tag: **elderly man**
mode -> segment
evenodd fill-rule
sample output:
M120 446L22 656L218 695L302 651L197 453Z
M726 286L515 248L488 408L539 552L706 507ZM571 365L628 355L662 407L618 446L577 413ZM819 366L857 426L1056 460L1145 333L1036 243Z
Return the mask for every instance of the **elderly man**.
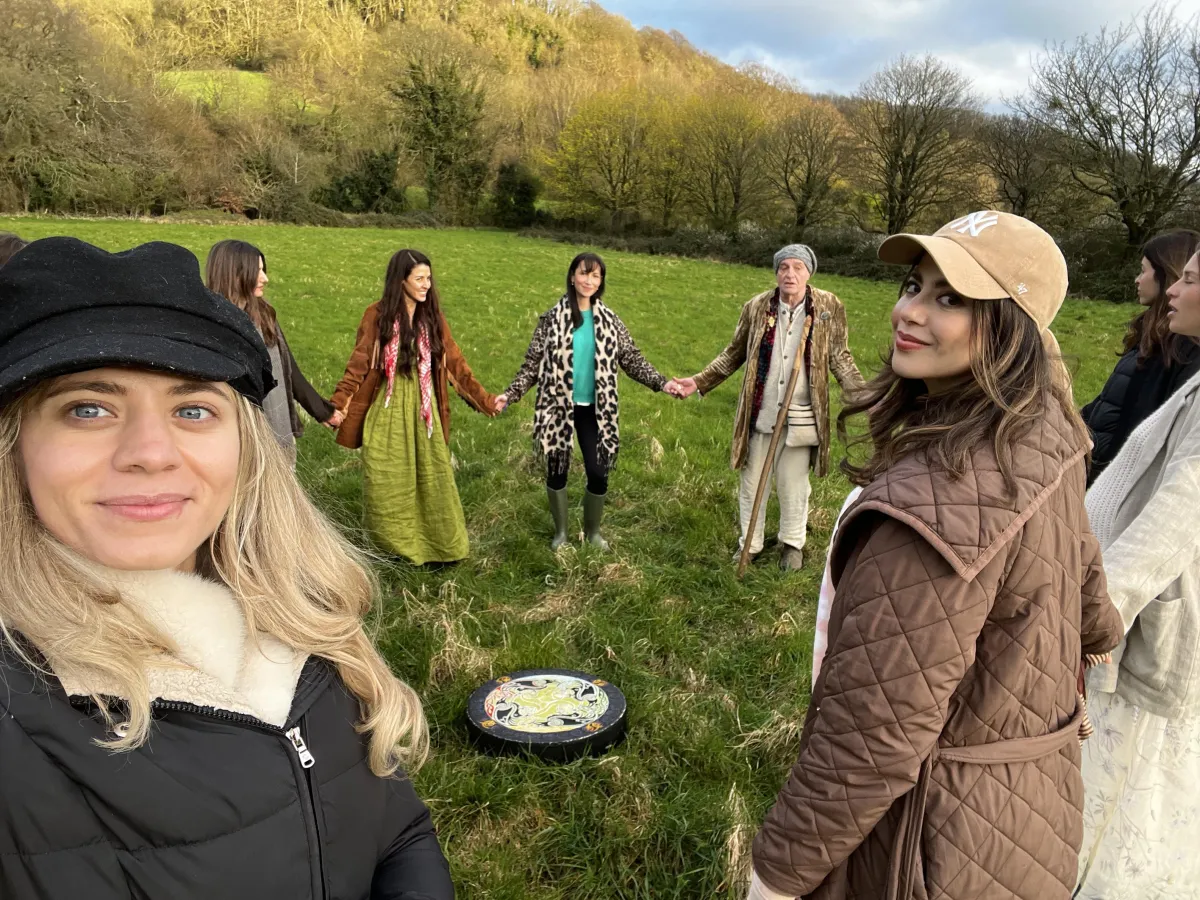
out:
M809 468L822 477L828 473L831 426L829 402L828 373L833 372L844 394L863 385L863 380L848 347L845 308L835 294L811 287L808 281L818 266L814 252L807 245L793 244L780 249L774 256L777 288L757 295L744 305L732 341L708 367L694 377L681 379L668 388L679 395L708 394L745 363L745 371L734 423L731 466L741 471L739 552L748 538L752 557L763 548L766 502L762 504L752 530L749 521L758 484L797 353L806 354L787 412L787 435L778 444L772 473L781 511L779 534L782 569L798 569L803 565L810 491ZM806 316L812 316L811 330L803 348L800 343Z

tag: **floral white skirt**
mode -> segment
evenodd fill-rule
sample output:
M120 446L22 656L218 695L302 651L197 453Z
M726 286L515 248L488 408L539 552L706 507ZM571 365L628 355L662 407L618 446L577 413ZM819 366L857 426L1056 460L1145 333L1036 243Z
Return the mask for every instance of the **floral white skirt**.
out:
M1114 693L1091 691L1088 697L1088 709L1096 734L1083 744L1082 774L1085 786L1084 837L1080 860L1080 884L1074 896L1082 900L1200 900L1200 716L1172 720L1148 713Z

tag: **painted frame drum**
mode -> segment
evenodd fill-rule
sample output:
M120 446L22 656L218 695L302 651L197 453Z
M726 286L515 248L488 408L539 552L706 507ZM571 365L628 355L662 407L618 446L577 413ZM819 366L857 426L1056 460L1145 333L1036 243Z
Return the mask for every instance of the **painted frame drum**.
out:
M486 751L497 753L525 751L545 760L563 761L606 751L625 736L627 705L623 693L608 681L580 671L558 669L536 669L510 673L487 682L474 691L468 701L467 716L473 740Z

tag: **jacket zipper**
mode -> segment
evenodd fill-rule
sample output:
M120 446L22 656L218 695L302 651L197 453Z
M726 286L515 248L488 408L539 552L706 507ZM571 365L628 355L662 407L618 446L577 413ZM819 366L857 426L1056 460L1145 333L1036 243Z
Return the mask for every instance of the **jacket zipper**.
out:
M307 795L313 829L317 869L320 880L319 885L319 897L327 897L329 892L325 879L323 852L322 818L319 806L319 796L313 779L311 770L315 761L305 742L301 733L301 727L297 725L286 733L296 751L303 772L300 777L304 778L308 790Z
M155 700L151 704L152 710L184 712L242 725L279 736L288 744L298 759L300 771L293 770L300 796L306 834L311 836L314 853L313 876L318 898L325 898L327 894L319 823L316 806L316 795L310 771L315 764L315 759L303 738L299 724L290 729L279 728L249 715L206 707L184 702Z
M309 750L301 734L300 728L298 725L286 732L286 737L288 738L300 759L302 767L306 770L312 768L315 763L315 759Z

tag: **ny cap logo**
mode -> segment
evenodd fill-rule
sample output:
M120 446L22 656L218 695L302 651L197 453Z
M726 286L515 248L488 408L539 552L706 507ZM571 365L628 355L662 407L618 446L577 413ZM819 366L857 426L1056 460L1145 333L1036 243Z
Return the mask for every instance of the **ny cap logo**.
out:
M947 227L964 235L976 237L986 229L999 223L998 216L995 212L982 211L972 213L951 223Z

